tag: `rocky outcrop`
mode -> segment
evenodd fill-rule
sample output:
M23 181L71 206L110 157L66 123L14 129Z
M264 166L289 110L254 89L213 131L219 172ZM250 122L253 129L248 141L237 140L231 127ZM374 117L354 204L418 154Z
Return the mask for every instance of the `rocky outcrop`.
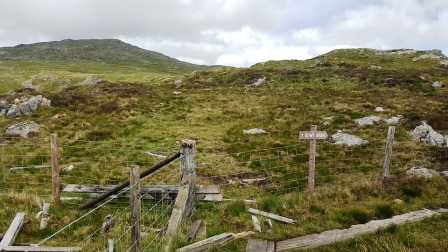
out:
M379 116L371 116L362 118L356 120L357 123L362 126L365 125L372 125L376 122L380 121L381 119L381 117Z
M434 170L416 166L417 167L413 167L406 170L406 175L409 176L419 177L427 179L431 179L435 177L440 176L439 172L438 172Z
M443 135L437 132L429 125L425 122L423 122L422 125L418 126L410 133L413 138L417 140L421 141L429 145L435 146L446 147L447 145L448 139L448 135Z
M414 62L423 59L442 59L447 57L442 53L442 51L441 50L428 50L430 51L425 51L425 54L419 55L421 56L415 57L411 60L414 61Z
M103 79L98 79L94 77L96 76L88 76L85 80L78 84L78 85L82 86L87 85L94 85L98 84L98 83L103 81Z
M337 133L332 135L332 139L335 141L334 144L346 146L353 146L366 144L370 143L368 141L360 138L353 135L342 133L342 131L338 131Z
M35 133L39 131L40 127L39 125L33 122L23 122L21 123L20 123L8 126L6 130L6 133L10 135L20 135L21 137L28 138L30 133Z
M5 115L10 118L15 118L19 117L23 115L27 115L38 109L39 106L51 106L51 101L39 95L36 96L28 97L24 97L20 99L16 99L13 104L10 104L6 101L0 99L0 116Z
M443 83L442 81L437 81L433 82L432 86L438 88L438 87L442 87Z

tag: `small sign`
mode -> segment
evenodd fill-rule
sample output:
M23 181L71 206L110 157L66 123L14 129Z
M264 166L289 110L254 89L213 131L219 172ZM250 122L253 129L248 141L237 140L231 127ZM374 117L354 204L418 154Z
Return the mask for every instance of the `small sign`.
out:
M299 139L311 140L316 139L325 139L329 136L328 135L326 131L300 131L299 134Z

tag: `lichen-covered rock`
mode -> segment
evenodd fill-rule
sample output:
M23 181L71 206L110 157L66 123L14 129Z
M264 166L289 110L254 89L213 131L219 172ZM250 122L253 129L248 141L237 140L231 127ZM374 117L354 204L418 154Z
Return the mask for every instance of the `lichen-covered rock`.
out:
M406 175L410 176L421 177L426 179L430 179L441 175L437 171L430 169L425 168L416 166L417 167L413 167L406 170Z
M332 139L336 142L334 144L346 146L353 146L367 144L370 142L368 141L363 139L355 136L353 135L343 133L340 131L336 132L338 133L332 135Z
M431 85L434 87L442 87L443 83L442 81L436 81Z
M377 112L383 112L384 110L384 108L382 107L376 107L374 111Z
M422 125L418 126L410 133L413 138L420 141L433 146L447 147L448 136L444 136L434 130L433 129L430 125L426 124L426 122L423 122Z
M33 122L24 122L20 123L8 126L6 130L6 133L12 135L20 135L21 137L28 138L28 136L30 133L37 132L39 131L40 127L39 125Z
M376 122L380 121L381 119L381 117L379 116L371 116L362 118L356 120L357 123L362 126L365 125L372 125Z
M21 116L22 114L22 113L18 105L14 104L8 109L7 113L7 117L12 118L16 118Z

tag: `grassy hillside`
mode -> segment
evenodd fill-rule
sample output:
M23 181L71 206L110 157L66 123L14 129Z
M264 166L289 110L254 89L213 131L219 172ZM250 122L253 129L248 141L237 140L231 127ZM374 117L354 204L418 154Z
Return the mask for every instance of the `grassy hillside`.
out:
M63 172L62 177L71 183L112 184L127 179L123 157L133 157L132 148L147 150L165 150L165 155L177 150L177 141L187 138L198 140L198 183L220 185L225 197L236 200L217 203L199 202L195 216L207 221L207 236L228 232L253 230L245 199L254 199L258 202L250 206L299 220L295 225L275 224L274 231L256 234L257 238L279 240L351 225L423 208L447 207L447 181L441 178L430 180L403 177L404 170L416 162L440 170L448 168L446 148L429 147L411 139L408 133L424 120L440 133L448 134L448 88L448 68L439 63L443 58L412 60L429 52L415 52L411 54L383 54L367 49L338 50L306 61L271 61L240 69L231 68L211 69L169 74L170 80L162 70L145 75L145 67L121 65L81 62L62 64L49 61L38 64L17 60L3 60L1 66L12 75L29 77L45 69L54 69L50 75L81 81L88 75L102 76L106 81L95 84L58 86L59 81L43 78L39 80L40 90L22 89L0 97L10 102L22 96L40 94L52 100L52 105L17 119L0 118L0 134L3 145L27 142L7 135L4 130L15 122L34 121L43 127L32 139L36 141L56 132L64 143L64 163L73 162L80 166L84 157L92 162L88 169ZM374 234L323 248L325 251L438 251L447 245L445 241L427 236L430 232L439 237L446 236L447 216L443 215L421 223L387 229ZM2 176L4 193L0 194L0 207L8 210L0 213L2 232L17 211L26 211L30 217L40 210L40 203L51 198L39 177L40 171L11 173L5 154L2 159ZM315 196L308 198L305 188L308 143L297 139L298 131L308 129L313 124L333 135L339 129L371 141L366 147L347 148L333 145L330 140L319 142L319 157L321 161ZM404 117L396 127L395 161L390 172L395 176L390 185L384 187L380 179L387 125L381 122L362 127L356 124L355 119L377 114L385 118L397 115ZM52 207L53 223L45 232L39 231L37 221L32 221L19 236L18 242L33 243L56 231L85 212L78 211L75 202ZM67 233L55 238L50 244L67 245L76 244L95 229L109 211L116 213L121 204L117 203L92 216L69 231L78 234L72 237ZM37 165L47 162L48 158L41 149L27 148L18 161ZM250 176L266 176L272 185L243 185L229 183ZM18 184L27 194L5 192L17 186L9 180L15 175L22 175L30 185ZM235 242L213 251L245 251L245 240ZM270 133L261 135L244 135L242 130L259 127ZM135 156L142 168L158 160L145 156ZM107 236L97 235L83 245L101 244ZM175 168L147 182L156 183L169 175ZM432 87L435 81L443 81L442 87ZM378 106L385 108L383 113L373 111ZM179 238L178 246L188 244ZM100 172L103 168L100 157L108 171ZM395 204L394 199L402 199L403 203ZM119 227L128 225L124 218ZM111 151L122 148L124 153Z
M183 62L156 52L145 50L117 40L109 39L99 40L67 40L51 42L47 42L25 45L19 45L15 47L6 47L0 48L0 83L1 81L0 94L22 87L27 87L26 82L33 85L41 90L47 90L54 91L78 84L90 77L96 80L106 80L110 82L122 82L161 83L168 78L177 78L176 76L191 72L195 70L204 69L209 67Z

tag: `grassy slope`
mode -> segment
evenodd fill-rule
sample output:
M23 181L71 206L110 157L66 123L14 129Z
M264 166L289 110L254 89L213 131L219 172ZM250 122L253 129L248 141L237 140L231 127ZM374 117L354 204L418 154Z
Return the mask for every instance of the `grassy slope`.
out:
M404 119L397 127L397 135L406 138L407 132L424 120L437 129L446 129L448 111L446 86L439 89L432 88L431 83L436 80L448 81L446 68L441 68L435 60L412 62L413 56L375 55L372 51L341 50L307 61L291 61L269 62L244 69L203 70L184 75L174 75L183 81L175 84L173 80L162 83L158 77L148 76L149 81L144 81L145 69L120 66L113 70L93 63L60 65L56 63L45 63L44 68L50 68L65 78L74 68L77 76L84 71L104 76L116 81L118 74L134 84L120 82L68 88L60 91L42 94L52 100L52 108L40 109L31 115L22 117L20 121L32 120L45 126L38 136L44 137L56 131L61 138L77 143L82 140L97 140L138 144L174 146L176 141L185 138L199 139L198 175L207 175L228 172L229 164L216 153L231 153L296 144L297 131L309 128L310 124L320 124L324 117L334 116L333 123L323 129L332 134L339 129L356 132L370 138L382 138L387 126L380 124L361 129L355 126L353 120L370 114L377 105L387 109L385 115L403 115ZM285 195L280 197L261 197L256 207L300 220L298 225L292 226L277 224L274 233L257 234L259 238L279 240L335 228L340 228L374 218L384 218L390 215L428 207L433 208L446 206L446 189L448 184L445 180L425 181L397 180L392 188L385 188L375 182L355 183L347 189L322 189L315 197L309 198L302 193ZM444 242L428 238L426 233L433 225L446 226L446 215L426 221L422 225L414 224L380 232L351 241L324 248L328 251L350 251L353 247L360 251L382 250L403 251L422 251L430 247L436 251ZM207 232L209 236L228 231L238 232L252 229L250 217L245 211L246 205L240 201L227 203L199 203L197 215L208 222ZM18 210L26 210L31 214L39 211L39 200L28 195L1 195L1 209L9 209L1 213L3 228ZM14 74L20 68L25 79L41 70L41 66L28 62L7 62L8 66L15 64ZM23 242L37 240L48 235L37 230L33 225L18 238ZM80 215L71 205L54 209L58 217L68 216L71 220ZM269 131L270 135L256 136L241 135L242 129L261 127ZM245 243L241 240L215 251L244 251ZM25 90L16 94L3 96L10 101L25 94L37 92ZM10 124L11 120L3 118L0 122L1 133ZM248 86L264 76L267 80L258 87ZM396 205L391 202L396 198L408 199L404 205ZM97 221L93 218L81 223L86 226ZM61 116L61 120L47 120L57 114ZM404 236L409 238L406 242L394 240ZM370 65L381 65L383 69L371 69ZM56 223L52 230L56 230L64 223ZM238 172L247 167L231 167ZM445 235L442 227L435 235ZM81 233L88 232L81 227L75 227ZM56 243L65 241L62 236ZM52 92L58 89L48 88Z

